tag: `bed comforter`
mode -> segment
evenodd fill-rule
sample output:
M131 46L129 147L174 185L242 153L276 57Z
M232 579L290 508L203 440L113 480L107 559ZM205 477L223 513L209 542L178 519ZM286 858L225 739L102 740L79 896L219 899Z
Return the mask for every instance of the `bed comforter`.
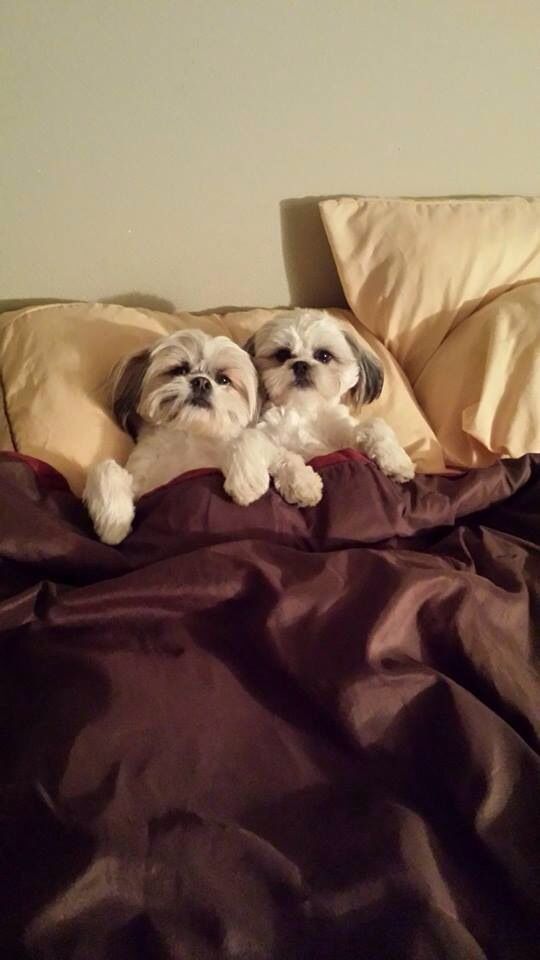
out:
M0 955L11 958L239 960L527 960L540 951L540 687L538 682L540 562L540 458L528 457L454 477L420 477L405 487L396 486L360 456L345 451L319 462L326 490L320 506L300 512L272 492L247 510L229 502L215 471L188 475L142 498L133 534L117 549L96 541L83 507L52 468L15 454L0 454L0 681L2 694L0 776Z

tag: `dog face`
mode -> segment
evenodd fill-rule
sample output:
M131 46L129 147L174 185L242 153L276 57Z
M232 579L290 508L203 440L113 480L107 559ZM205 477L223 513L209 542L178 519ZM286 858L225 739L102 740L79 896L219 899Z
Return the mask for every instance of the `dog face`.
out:
M225 439L235 437L255 416L257 401L257 375L249 355L229 338L222 336L213 337L199 330L183 330L161 339L151 347L133 355L119 365L114 374L112 393L113 411L118 423L135 439L140 428L144 423L156 426L173 423L196 434Z
M295 310L278 316L263 326L246 346L253 356L265 390L271 402L276 405L294 404L301 406L310 398L318 397L328 402L337 403L346 398L358 405L371 402L379 396L383 385L383 372L378 360L363 347L361 340L350 325L339 322L323 311Z

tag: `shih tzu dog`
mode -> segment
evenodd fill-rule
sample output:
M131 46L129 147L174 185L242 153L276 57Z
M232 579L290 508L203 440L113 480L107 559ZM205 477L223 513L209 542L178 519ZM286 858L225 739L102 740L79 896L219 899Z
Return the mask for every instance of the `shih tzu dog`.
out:
M304 506L317 504L322 496L321 477L306 464L311 458L345 448L358 448L374 461L385 474L399 482L406 482L414 476L413 463L398 441L391 427L378 417L359 423L350 410L373 401L380 395L383 384L383 372L378 360L368 352L352 326L345 321L339 321L323 311L297 309L285 312L262 326L246 346L253 356L259 375L264 396L262 416L257 426L244 432L235 444L225 480L225 489L237 503L249 504L264 494L272 476L276 487L287 501Z
M123 429L130 433L136 444L124 468L111 459L90 468L83 496L98 536L104 543L119 544L130 531L137 501L143 494L189 470L204 467L216 467L224 472L228 470L233 441L256 416L258 389L256 372L249 354L225 336L212 337L199 330L184 330L162 338L149 348L136 353L122 362L113 374L112 405L116 420Z

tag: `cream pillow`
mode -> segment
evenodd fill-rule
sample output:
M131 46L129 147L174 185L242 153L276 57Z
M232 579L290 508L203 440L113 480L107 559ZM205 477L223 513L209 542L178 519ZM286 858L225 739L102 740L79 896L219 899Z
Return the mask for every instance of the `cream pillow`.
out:
M10 448L9 435L18 451L48 462L64 475L75 492L80 494L88 466L104 458L113 457L124 463L132 446L131 441L112 421L104 388L110 369L122 356L178 328L197 327L216 334L228 334L241 344L276 311L260 310L198 316L187 313L172 315L111 305L75 303L25 309L0 317L0 369L9 428L5 433L4 447ZM397 363L369 332L364 331L365 339L383 361L387 383L380 399L366 409L366 413L378 413L388 419L421 472L435 472L444 469L441 448L415 401L411 390Z
M320 202L320 211L347 300L356 317L387 346L400 363L413 386L427 364L450 331L482 305L516 284L540 277L540 200L523 198L419 200L379 199L346 197Z
M500 457L518 457L529 452L540 452L540 281L523 285L502 295L460 323L449 335L425 367L416 384L416 396L441 442L448 463L458 466L487 466Z

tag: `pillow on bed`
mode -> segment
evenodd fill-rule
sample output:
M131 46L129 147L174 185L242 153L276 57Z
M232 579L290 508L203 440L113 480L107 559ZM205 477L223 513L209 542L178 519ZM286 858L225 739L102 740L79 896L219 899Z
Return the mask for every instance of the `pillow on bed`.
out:
M183 312L175 315L110 305L75 303L23 309L0 317L0 380L3 384L6 421L0 440L1 446L44 460L60 470L78 495L82 491L86 471L91 464L107 457L113 457L124 463L132 446L131 441L114 423L108 409L105 385L110 369L121 357L176 329L196 326L212 333L230 335L240 344L277 311L261 310L199 316ZM437 472L444 469L441 448L415 401L410 387L396 362L368 331L364 331L366 340L383 361L387 382L380 399L366 409L366 414L375 413L384 416L392 425L421 472Z
M413 385L448 334L479 307L517 284L540 277L540 199L525 198L420 200L345 197L320 202L320 211L347 300L356 317L386 345L399 362ZM439 390L448 382L442 379Z
M502 456L518 457L529 452L540 452L540 280L516 288L502 295L460 323L448 336L425 367L415 386L416 396L442 444L447 462L459 466L487 466Z

